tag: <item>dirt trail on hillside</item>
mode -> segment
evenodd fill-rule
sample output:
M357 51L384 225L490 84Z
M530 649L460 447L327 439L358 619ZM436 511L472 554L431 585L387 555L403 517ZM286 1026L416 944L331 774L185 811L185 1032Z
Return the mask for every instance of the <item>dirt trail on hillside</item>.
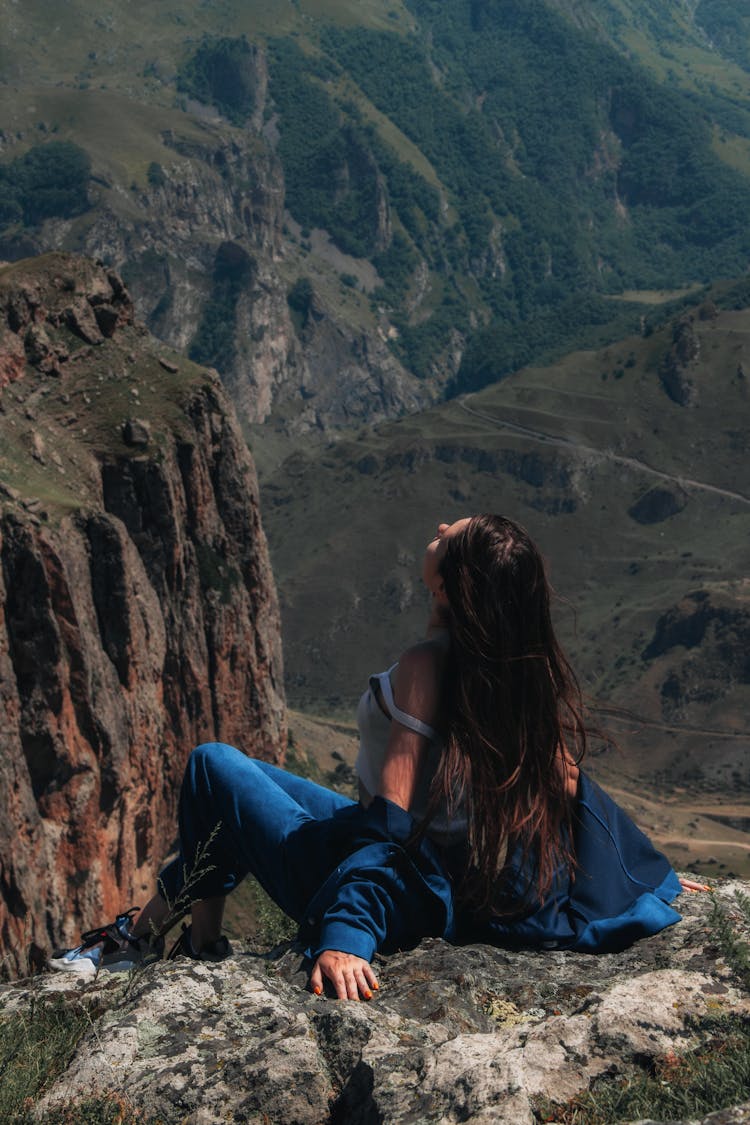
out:
M615 714L607 714L606 720L609 727L618 723L626 727L626 733L636 734L644 729L655 730L679 734L697 734L714 738L733 740L746 740L750 738L750 731L734 729L709 728L685 723L678 724L661 722L634 716L622 716Z
M498 428L503 428L544 444L566 447L570 449L632 468L663 480L671 482L685 489L694 489L707 492L750 505L750 497L742 494L690 478L671 474L659 470L640 460L577 442L572 439L539 431L520 424L504 420L478 410L468 405L466 399L457 399L457 405L468 414L487 422Z
M662 796L650 797L608 780L606 784L606 791L622 804L636 802L655 813L673 809L685 814L709 817L724 815L731 816L750 816L750 806L740 801L728 806L722 803L709 804L699 796L692 798L666 798ZM729 830L744 835L748 834L742 829L732 828L730 824L726 826Z

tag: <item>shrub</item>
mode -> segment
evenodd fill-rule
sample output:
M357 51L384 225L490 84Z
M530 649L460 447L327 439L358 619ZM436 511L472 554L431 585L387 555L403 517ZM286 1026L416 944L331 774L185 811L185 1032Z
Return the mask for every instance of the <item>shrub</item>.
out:
M178 89L199 101L214 106L234 124L241 125L254 109L256 94L256 80L255 57L253 49L244 35L238 38L214 38L205 36L195 53L187 59L178 72L177 81Z
M162 167L158 162L152 161L149 165L147 173L147 178L150 185L156 187L162 187L166 182L166 176Z
M189 349L189 358L198 363L214 367L222 374L231 369L235 358L235 323L237 302L242 291L251 281L256 265L254 259L237 243L226 241L219 246L215 256L212 293L204 308L199 325Z
M50 141L32 148L0 169L0 222L4 225L21 219L26 225L35 225L50 217L70 218L84 211L89 207L87 187L91 172L91 163L88 154L75 143L63 141Z
M287 302L290 308L300 313L305 318L307 317L313 298L314 293L312 284L309 278L303 276L297 279L297 281L292 285L287 294Z

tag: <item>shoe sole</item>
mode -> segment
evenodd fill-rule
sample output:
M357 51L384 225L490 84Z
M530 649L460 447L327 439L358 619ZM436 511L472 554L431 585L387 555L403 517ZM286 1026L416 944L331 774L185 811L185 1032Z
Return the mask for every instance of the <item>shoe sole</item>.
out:
M108 956L104 959L100 967L100 972L126 972L140 968L144 968L157 962L160 958L156 956L135 959L131 956L124 954L121 957L116 954Z

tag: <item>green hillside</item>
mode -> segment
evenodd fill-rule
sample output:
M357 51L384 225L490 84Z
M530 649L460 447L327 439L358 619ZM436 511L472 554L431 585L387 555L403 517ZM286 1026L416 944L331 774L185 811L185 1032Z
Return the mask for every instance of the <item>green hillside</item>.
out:
M691 17L682 5L630 0L413 0L408 4L335 0L153 5L137 14L112 3L55 5L41 1L7 8L7 42L0 56L4 143L0 176L8 197L0 214L0 256L17 257L60 237L49 221L72 219L62 241L75 249L102 208L139 223L139 191L160 185L170 158L164 137L177 134L183 148L193 140L252 135L260 146L274 145L283 165L288 210L302 231L303 252L315 257L306 239L314 228L327 230L339 250L377 270L368 300L389 319L391 346L408 370L455 393L482 387L530 361L617 337L638 326L639 309L612 299L627 290L677 289L745 272L750 249L750 76L741 46L744 18L721 0L701 0ZM71 188L71 160L51 159L50 144L78 145L78 174L92 162L87 195ZM226 348L201 349L201 359L226 365ZM44 191L44 207L24 202ZM449 354L463 355L459 366L445 362Z
M746 575L746 546L750 532L750 479L747 472L750 357L750 309L732 309L736 293L724 291L725 311L708 300L646 336L630 337L604 349L574 352L552 367L527 368L492 387L411 418L356 433L321 448L298 449L280 461L260 431L253 445L260 461L265 521L282 602L289 698L293 705L350 712L370 672L386 666L421 633L428 605L419 577L422 552L437 522L484 510L501 511L527 526L543 547L558 594L557 620L589 696L612 711L604 716L625 754L606 757L608 766L656 786L688 785L690 793L747 791L750 599ZM675 371L690 397L685 406L673 399Z

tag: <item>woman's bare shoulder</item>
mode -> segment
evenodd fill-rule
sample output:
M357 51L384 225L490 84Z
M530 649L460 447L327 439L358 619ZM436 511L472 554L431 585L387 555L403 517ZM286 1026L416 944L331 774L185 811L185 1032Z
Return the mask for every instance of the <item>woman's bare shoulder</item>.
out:
M427 640L413 645L403 653L395 670L393 685L395 702L400 709L430 725L435 725L439 720L440 710L441 688L445 666L446 652L445 647L437 644L433 641Z
M440 676L444 668L447 654L447 644L440 638L428 638L413 645L401 654L396 670L396 678L430 677Z

